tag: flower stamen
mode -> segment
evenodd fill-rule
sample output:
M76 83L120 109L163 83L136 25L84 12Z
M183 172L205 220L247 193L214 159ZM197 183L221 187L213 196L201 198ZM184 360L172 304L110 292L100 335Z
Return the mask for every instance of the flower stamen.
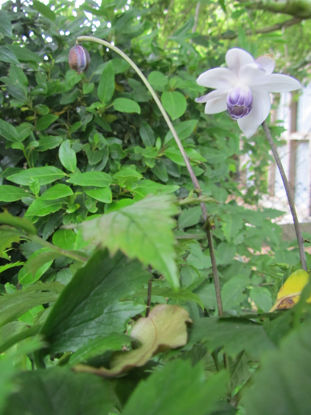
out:
M227 108L228 112L232 119L236 120L244 117L249 114L252 108L253 101L253 97L250 88L246 87L237 87L230 91L227 97Z

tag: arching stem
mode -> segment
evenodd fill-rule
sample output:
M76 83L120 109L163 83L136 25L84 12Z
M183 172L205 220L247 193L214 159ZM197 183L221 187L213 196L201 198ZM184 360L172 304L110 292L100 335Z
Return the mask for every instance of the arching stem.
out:
M307 271L306 258L304 248L304 243L296 211L295 206L294 200L292 194L282 163L279 156L270 131L268 126L264 121L262 125L266 136L269 143L276 163L279 170L284 187L291 213L295 230L298 246L299 248L300 260L302 268Z
M77 38L77 42L92 42L100 44L112 50L124 59L134 69L150 93L158 107L170 130L182 156L194 187L199 197L203 194L197 178L193 170L189 159L174 127L169 117L156 93L142 72L132 59L116 46L104 40L91 36L81 36ZM220 289L220 284L213 245L211 229L206 207L204 203L201 203L200 206L202 211L202 215L206 225L206 230L209 246L209 251L211 259L214 283L215 287L217 303L218 313L221 317L223 310Z

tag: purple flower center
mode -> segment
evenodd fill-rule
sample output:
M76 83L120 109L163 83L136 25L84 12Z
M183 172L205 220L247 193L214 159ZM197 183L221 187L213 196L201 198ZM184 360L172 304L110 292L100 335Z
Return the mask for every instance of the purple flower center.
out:
M251 91L248 87L236 87L228 94L227 99L227 109L232 119L237 120L248 115L252 108L253 99Z

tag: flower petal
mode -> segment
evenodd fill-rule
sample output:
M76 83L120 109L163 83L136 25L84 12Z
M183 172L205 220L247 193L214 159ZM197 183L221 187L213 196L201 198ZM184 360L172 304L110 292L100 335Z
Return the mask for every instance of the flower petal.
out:
M248 138L252 136L267 117L270 111L271 104L270 95L265 91L253 91L253 107L248 115L242 118L237 121L240 128L243 132L246 137Z
M208 70L201 74L197 79L197 83L202 86L209 87L207 88L212 88L224 90L228 90L236 83L237 79L233 72L226 68L214 68L209 70Z
M256 59L256 62L259 66L261 68L265 71L266 74L272 74L273 70L274 70L275 64L274 60L268 55L262 55Z
M269 92L285 92L300 89L301 85L298 80L290 76L281 74L271 74L263 77L259 77L253 80L251 87L253 88L264 89Z
M238 74L241 67L247 64L254 63L254 59L251 54L244 50L239 48L233 48L229 50L228 50L226 54L226 61L228 68L237 74Z
M227 109L227 105L226 101L227 97L227 92L225 91L221 91L217 90L211 92L205 96L205 103L206 101L205 109L205 113L208 114L213 114L225 111Z

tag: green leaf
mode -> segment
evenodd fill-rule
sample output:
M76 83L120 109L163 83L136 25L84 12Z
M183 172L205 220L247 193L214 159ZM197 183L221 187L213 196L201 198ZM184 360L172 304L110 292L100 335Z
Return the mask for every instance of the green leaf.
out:
M271 414L289 415L296 414L309 414L311 405L310 385L311 371L311 320L303 323L300 328L294 331L281 342L280 349L271 352L263 357L259 370L255 373L251 387L245 391L243 398L243 407L245 404L246 414L258 415Z
M33 0L33 7L41 14L48 19L53 21L56 19L56 15L55 14L49 7L37 0Z
M101 379L88 374L78 374L71 371L70 369L57 367L45 370L30 371L18 374L15 380L17 386L15 391L10 395L4 411L6 415L23 415L27 414L36 415L56 415L74 415L80 414L93 415L108 415L115 404L113 394L110 383Z
M113 65L111 61L109 61L103 68L98 87L97 92L98 97L103 104L108 104L110 101L113 95L115 87L115 81Z
M0 135L2 136L9 141L13 142L17 142L21 140L20 139L17 129L11 124L5 121L0 119Z
M9 14L5 11L2 8L0 16L0 31L4 36L11 37L12 35L12 27L10 14Z
M40 131L47 129L48 127L58 119L58 116L53 114L49 114L45 115L40 118L39 119L36 125L37 130Z
M200 207L191 207L193 208L184 209L180 215L179 214L178 223L179 228L185 228L193 226L199 223L201 216L202 212Z
M248 277L241 275L243 276L237 276L232 278L226 282L223 286L221 291L223 302L223 306L224 310L229 310L237 306L239 306L245 297L243 292L248 284Z
M27 192L23 189L19 187L10 185L1 185L0 188L0 201L7 202L12 202L16 201L21 200L21 198L29 196L29 193Z
M131 337L121 334L113 334L103 338L98 338L91 340L84 346L79 349L71 355L69 363L71 367L72 366L96 356L101 355L107 351L121 351L125 347L131 347Z
M187 331L186 322L191 322L188 312L183 308L172 305L162 304L154 307L148 317L140 318L135 324L131 331L131 336L140 346L127 352L121 352L114 355L109 369L102 367L95 369L89 366L78 366L75 370L89 371L101 375L114 376L118 375L127 370L134 367L140 367L146 364L157 351L177 348L185 345L187 341Z
M189 120L180 122L174 124L175 129L180 139L182 140L189 137L194 131L197 125L198 121L199 120ZM165 145L166 144L171 140L173 139L173 136L170 130L169 130L166 135L164 141Z
M31 286L18 290L11 294L5 294L0 297L0 307L1 311L0 316L0 326L18 318L28 310L38 305L45 304L56 301L62 288L61 284L55 283L43 283L39 282Z
M41 136L39 140L39 144L38 151L42 151L42 152L58 147L63 140L63 138L59 136Z
M75 185L91 187L92 186L105 188L111 184L112 180L110 175L106 173L97 171L90 171L88 172L82 172L84 173L77 172L71 175L67 182Z
M24 45L21 47L20 45L16 44L12 44L10 47L11 49L14 53L19 61L24 62L28 62L37 63L41 62L41 58L40 55L33 52Z
M168 83L168 78L162 73L158 71L153 71L149 74L148 78L148 82L149 81L153 88L161 92L165 90L165 88Z
M273 302L272 298L271 293L267 288L263 287L255 287L251 290L250 295L250 297L254 302L259 309L264 312L268 312L272 308Z
M75 151L72 148L70 140L66 140L60 145L59 150L59 158L62 164L65 168L71 172L75 172L77 165L77 160Z
M19 271L18 276L19 282L23 285L27 285L32 284L41 278L42 275L49 269L52 264L54 259L60 256L60 254L48 248L41 248L33 253L28 259L25 264L23 268Z
M126 98L116 98L113 102L113 106L116 111L128 113L136 113L140 114L141 112L140 106L134 101L130 99Z
M173 218L171 217L177 213L177 206L173 203L174 199L169 195L151 196L123 208L117 211L111 212L89 221L84 222L78 226L82 228L84 239L95 245L100 244L105 247L108 247L112 254L119 249L126 253L130 258L136 257L146 265L152 265L155 269L164 274L171 285L176 288L180 285L175 262L174 237L172 229L175 225Z
M194 326L191 335L190 342L204 342L211 351L214 351L223 347L225 352L231 356L237 356L241 351L245 351L251 358L258 359L261 355L269 350L275 349L274 343L272 342L262 326L251 321L241 318L233 318L223 319L213 318L199 318Z
M112 193L110 188L108 187L104 187L106 188L94 189L88 189L84 190L85 193L92 198L99 201L103 203L111 203L112 201Z
M181 117L185 112L187 107L187 103L185 98L184 95L177 91L166 91L162 94L161 99L162 103L164 107L172 119L174 120Z
M183 360L175 360L166 364L164 368L159 369L155 372L146 380L139 383L127 402L122 412L122 415L151 415L155 414L168 415L188 415L191 413L198 415L207 415L212 414L216 404L220 399L225 399L228 380L228 374L223 371L209 376L207 380L204 370L203 365L199 364L192 366L190 362Z
M73 195L73 192L70 187L64 184L59 183L52 186L45 191L40 197L41 200L54 200L66 197Z
M40 184L38 185L43 185L51 183L55 181L64 177L65 173L61 170L55 167L51 166L46 166L42 167L38 167L30 168L26 170L22 170L14 174L7 177L7 180L11 181L18 184L23 185L29 186L31 184L36 180Z
M0 62L10 63L14 64L18 64L19 62L16 56L11 47L12 46L8 47L2 46L0 48Z
M57 200L43 200L41 198L34 200L30 206L28 208L25 214L26 217L30 217L37 216L39 217L46 216L52 213L59 211L63 206L63 201Z
M95 253L86 265L78 271L63 291L59 299L51 311L42 331L49 343L50 351L75 351L88 343L92 339L101 338L124 330L126 321L139 312L143 309L127 302L119 302L123 297L127 296L135 289L148 280L149 274L143 270L138 261L129 260L120 252L116 253L112 258L106 250Z
M115 173L113 177L115 182L121 187L127 187L132 185L138 182L143 177L141 173L136 170L136 166L132 165L128 166L124 166L116 173Z
M52 237L53 244L63 249L68 250L76 250L81 249L84 247L85 243L79 233L74 232L73 230L67 229L58 229L53 235L53 239Z
M5 213L0 213L0 224L8 225L31 234L37 234L36 229L34 225L27 219L19 217L16 217L7 212L3 212Z

